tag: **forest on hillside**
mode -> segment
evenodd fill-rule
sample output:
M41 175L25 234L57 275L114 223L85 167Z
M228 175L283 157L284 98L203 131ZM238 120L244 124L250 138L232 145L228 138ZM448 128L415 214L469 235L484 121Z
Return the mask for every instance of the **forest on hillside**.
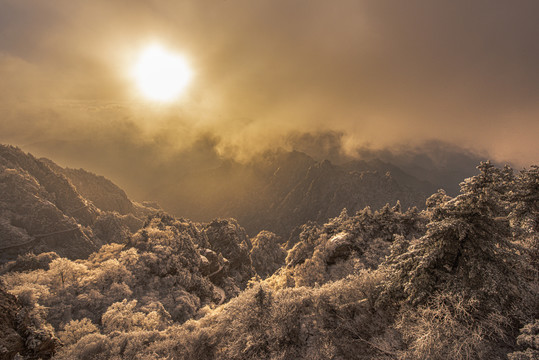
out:
M0 0L0 360L539 360L539 0L339 0L152 0L146 1Z
M24 358L89 359L518 359L539 359L539 166L517 172L508 167L498 168L485 161L478 166L479 174L460 183L460 194L451 198L442 189L428 198L424 210L401 208L400 203L374 210L368 207L349 215L347 210L324 223L307 222L286 240L266 230L251 238L235 219L198 223L161 213L150 214L141 229L120 242L105 245L85 259L71 260L52 252L23 255L1 266L1 286L15 297L19 332L25 343L19 354ZM15 358L6 338L0 341L0 358ZM22 335L20 322L26 324Z

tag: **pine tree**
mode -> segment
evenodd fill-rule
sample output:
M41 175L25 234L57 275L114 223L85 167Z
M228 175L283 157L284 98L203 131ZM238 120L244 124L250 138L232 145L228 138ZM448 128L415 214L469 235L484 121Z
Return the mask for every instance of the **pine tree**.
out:
M494 309L506 310L517 304L525 287L516 270L518 261L514 245L510 240L510 230L509 223L503 215L507 213L506 203L502 198L503 190L507 185L507 174L486 162L478 166L480 174L464 181L461 185L461 195L449 200L442 192L431 205L431 218L426 235L411 245L405 253L395 252L396 256L390 257L384 266L389 278L384 287L384 294L393 296L413 306L427 303L434 293L441 291L448 291L461 294L466 298L476 298L481 309L488 312Z

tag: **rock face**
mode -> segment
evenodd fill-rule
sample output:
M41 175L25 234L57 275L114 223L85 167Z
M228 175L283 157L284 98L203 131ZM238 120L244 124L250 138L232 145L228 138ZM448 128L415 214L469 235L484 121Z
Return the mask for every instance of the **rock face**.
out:
M138 211L129 200L125 200L120 192L117 197L121 201L116 203L112 195L114 212L98 208L93 201L83 196L68 178L59 171L60 167L49 160L40 160L12 146L0 146L0 261L10 260L28 252L38 253L52 251L69 258L79 258L86 257L101 246L112 241L125 241L125 237L142 226L143 211ZM88 175L88 179L93 179L97 182L94 187L104 186L103 194L112 192L116 187L106 179ZM81 185L88 194L91 181L87 181L85 185ZM131 212L121 216L118 210Z
M0 287L0 359L10 360L15 358L17 354L27 359L48 359L52 357L60 345L60 341L49 331L45 329L41 329L34 324L26 309L21 307L14 296L6 292Z
M203 232L207 237L211 250L221 254L229 262L228 271L231 276L243 287L254 274L254 272L249 254L252 247L252 244L245 231L234 219L228 219L224 220L215 220L205 225Z
M347 232L340 232L329 239L329 240L325 245L325 250L327 254L327 259L326 261L328 265L334 264L340 259L347 259L354 250L356 240L351 238L353 237ZM362 242L360 240L356 242Z
M282 266L284 265L287 253L285 249L281 245L282 241L280 237L268 231L262 231L257 236L252 239L252 244L253 246L250 253L250 257L254 268L258 275L264 278L270 276Z

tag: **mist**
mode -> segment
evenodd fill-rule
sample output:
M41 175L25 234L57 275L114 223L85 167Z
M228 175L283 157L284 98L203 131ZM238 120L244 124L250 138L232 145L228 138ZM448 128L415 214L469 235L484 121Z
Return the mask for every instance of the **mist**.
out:
M82 167L111 177L139 199L148 196L150 186L160 186L154 174L169 177L168 182L190 173L215 168L228 159L244 163L270 149L302 150L317 159L327 158L336 163L375 154L388 160L423 151L431 157L432 144L443 144L439 149L461 149L464 154L523 167L539 160L536 136L539 131L539 70L539 28L536 19L539 7L536 1L454 1L450 2L344 1L334 4L323 1L289 1L163 2L123 1L108 3L73 1L40 2L0 0L0 141L21 146L24 150L54 159L64 166ZM155 40L188 57L196 76L182 98L172 104L156 104L140 98L127 71L142 47Z

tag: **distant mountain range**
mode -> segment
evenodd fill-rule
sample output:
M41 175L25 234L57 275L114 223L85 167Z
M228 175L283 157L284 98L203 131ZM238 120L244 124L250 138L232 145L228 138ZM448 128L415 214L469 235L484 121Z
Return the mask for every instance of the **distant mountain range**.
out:
M199 221L209 221L215 218L236 218L252 238L262 230L272 231L286 241L296 228L310 221L323 222L340 214L345 207L351 215L367 206L377 210L388 203L394 205L399 201L403 209L414 207L422 208L428 195L440 187L444 171L433 167L432 176L417 177L388 162L377 159L357 160L336 164L326 160L318 161L299 151L279 151L269 152L254 158L248 163L225 161L213 169L188 172L185 176L175 178L155 173L155 187L149 191L159 203L153 202L138 203L130 200L122 189L106 178L81 169L64 168L48 159L38 159L13 146L0 146L0 246L4 261L31 249L35 252L56 251L59 255L74 258L83 258L104 244L125 239L126 235L139 229L147 215L161 210L160 205L171 214ZM416 166L414 174L429 174L427 170Z
M445 185L442 181L430 181L411 175L393 164L377 159L348 161L341 164L335 164L328 161L317 161L304 153L296 151L277 151L262 155L245 164L229 161L214 169L196 172L175 180L154 191L155 197L164 208L177 216L183 216L200 221L207 221L214 217L232 217L237 219L246 229L249 234L254 235L262 230L270 230L286 238L295 227L309 221L320 221L337 216L345 207L351 214L368 206L374 209L382 208L387 202L393 205L399 200L403 208L414 207L422 208L428 195ZM445 171L433 168L433 180L442 179ZM471 167L468 176L472 176L476 167ZM466 172L462 172L459 182L464 179Z

